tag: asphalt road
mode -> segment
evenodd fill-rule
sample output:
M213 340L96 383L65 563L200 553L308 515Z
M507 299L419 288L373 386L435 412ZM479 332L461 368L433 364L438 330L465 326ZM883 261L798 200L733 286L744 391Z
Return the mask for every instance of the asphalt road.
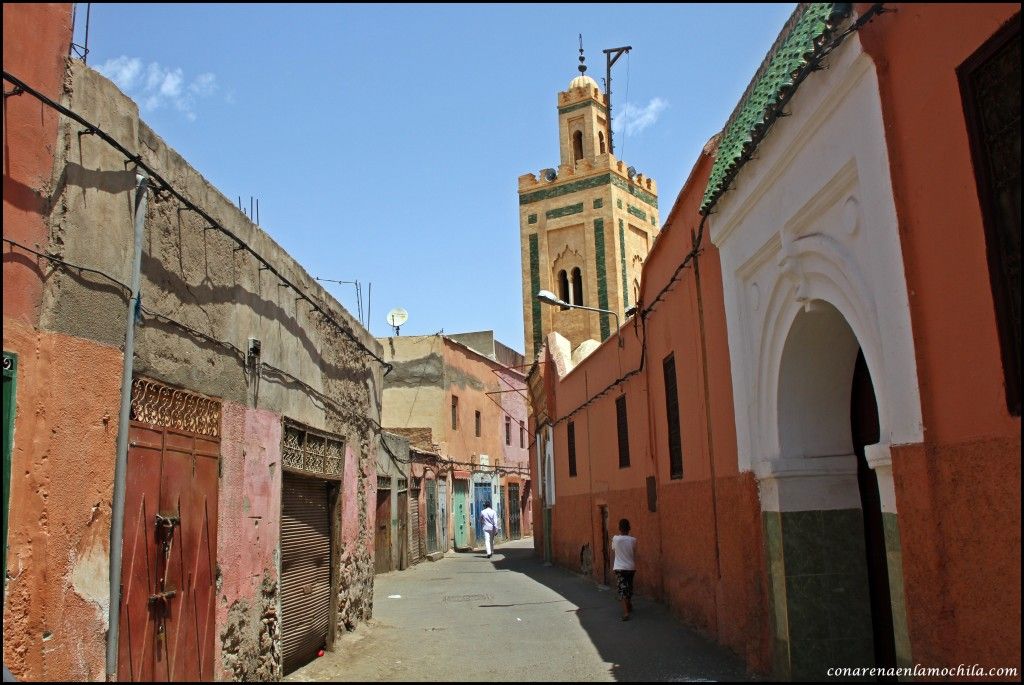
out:
M286 681L698 681L747 679L741 660L686 628L663 607L642 597L635 597L632 621L622 623L614 589L602 589L587 579L560 568L546 566L533 555L531 539L501 544L489 560L480 553L452 553L437 562L425 561L409 569L376 576L373 620L338 639L335 650L290 674Z

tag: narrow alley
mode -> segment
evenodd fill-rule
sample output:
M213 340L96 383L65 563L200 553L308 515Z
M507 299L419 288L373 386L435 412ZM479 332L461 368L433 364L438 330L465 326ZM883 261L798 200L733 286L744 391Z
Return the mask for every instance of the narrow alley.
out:
M533 553L532 540L526 539L500 545L490 561L479 551L468 553L448 552L439 562L419 564L405 571L379 575L375 583L373 620L340 637L336 650L291 673L285 681L564 681L653 681L746 680L742 662L685 627L662 606L642 597L636 598L633 619L622 623L614 589L605 589L560 567L546 566Z

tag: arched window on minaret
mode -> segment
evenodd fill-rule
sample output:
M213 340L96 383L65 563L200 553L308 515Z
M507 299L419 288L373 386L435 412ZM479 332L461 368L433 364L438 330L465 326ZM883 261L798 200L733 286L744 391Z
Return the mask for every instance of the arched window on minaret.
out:
M558 274L559 288L559 298L564 302L571 303L570 286L566 270L560 270ZM566 309L567 307L562 306L562 309Z
M598 131L599 148L600 154L604 154L606 151L605 137L602 131Z
M582 276L580 268L577 267L572 269L572 290L573 298L571 304L584 306L583 291Z
M580 131L576 131L573 135L573 159L574 163L577 162L583 158L583 133Z

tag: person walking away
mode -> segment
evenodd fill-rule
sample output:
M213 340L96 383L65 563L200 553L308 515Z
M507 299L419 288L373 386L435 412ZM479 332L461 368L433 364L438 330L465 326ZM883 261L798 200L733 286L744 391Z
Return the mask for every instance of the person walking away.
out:
M499 529L497 513L491 507L491 502L486 500L484 509L480 513L483 525L486 551L486 557L490 558L492 554L494 538L498 533Z
M620 534L612 537L612 547L614 558L613 570L618 580L618 596L622 603L624 612L622 617L622 621L629 621L632 608L632 597L636 565L635 564L637 539L630 535L630 524L627 518L622 518L619 523Z

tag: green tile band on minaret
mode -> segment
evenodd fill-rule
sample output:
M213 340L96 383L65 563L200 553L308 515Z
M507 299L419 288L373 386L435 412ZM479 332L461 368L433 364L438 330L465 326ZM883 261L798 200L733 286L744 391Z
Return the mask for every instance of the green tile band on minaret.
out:
M598 308L603 309L608 309L608 293L606 273L605 256L604 223L602 219L594 219L595 256L598 291ZM600 318L601 341L608 339L610 332L609 315L601 313Z
M532 309L533 339L534 351L539 350L543 342L543 335L541 321L541 305L540 301L536 299L536 295L541 289L540 283L539 266L539 250L538 237L536 233L529 235L530 274L531 276Z
M628 282L626 260L626 253L624 223L620 218L618 222L620 245L620 265L622 281L622 293L624 310L629 308L629 297Z

